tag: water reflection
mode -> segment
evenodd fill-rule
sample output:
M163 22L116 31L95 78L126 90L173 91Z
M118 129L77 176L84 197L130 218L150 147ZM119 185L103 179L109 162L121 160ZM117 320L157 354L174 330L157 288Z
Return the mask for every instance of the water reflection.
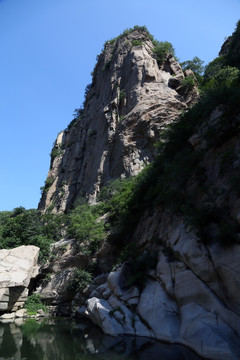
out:
M173 345L162 344L146 338L132 337L120 337L114 338L103 334L98 328L94 327L91 323L86 321L79 323L72 321L63 319L45 320L38 322L31 319L24 321L20 321L8 324L0 324L0 360L93 360L91 359L100 360L163 360L200 360L200 358L184 347Z

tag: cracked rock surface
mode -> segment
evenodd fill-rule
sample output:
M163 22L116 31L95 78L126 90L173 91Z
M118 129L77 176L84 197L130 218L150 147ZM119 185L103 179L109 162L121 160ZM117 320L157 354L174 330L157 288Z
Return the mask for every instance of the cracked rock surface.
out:
M172 55L168 56L164 64L159 68L153 52L153 45L145 33L140 31L134 31L127 36L121 37L113 44L107 43L105 50L101 54L94 70L92 84L86 98L83 115L68 129L59 134L53 148L56 154L52 158L47 180L50 185L43 193L39 206L40 210L45 211L51 205L53 212L64 211L72 206L78 197L86 197L89 202L94 202L101 187L106 185L109 180L131 175L136 176L154 157L155 151L154 144L159 137L160 132L197 98L198 92L196 86L191 93L181 95L169 82L177 77L179 84L185 76L180 66ZM132 46L132 41L141 39L143 44L139 46Z
M22 307L27 299L28 293L28 287L31 279L35 278L37 276L39 268L37 263L38 259L39 252L39 248L35 246L30 245L28 246L22 246L9 250L0 250L0 312L9 311L15 311Z

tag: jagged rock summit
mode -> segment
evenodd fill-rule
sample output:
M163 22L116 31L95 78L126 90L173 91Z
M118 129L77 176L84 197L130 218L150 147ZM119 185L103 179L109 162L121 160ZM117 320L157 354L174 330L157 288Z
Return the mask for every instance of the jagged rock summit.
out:
M105 44L105 48L99 57L93 73L92 83L87 88L84 110L78 111L77 117L70 123L69 127L58 135L51 156L51 164L39 206L40 210L45 211L50 207L53 212L61 212L71 208L78 197L85 197L90 202L94 202L101 187L107 184L109 180L121 177L136 176L154 157L154 144L158 138L161 131L165 126L176 119L179 115L198 95L196 86L189 94L180 85L185 76L191 76L192 72L188 70L185 74L171 53L166 56L162 64L158 64L156 57L153 51L154 45L149 37L149 33L138 29Z

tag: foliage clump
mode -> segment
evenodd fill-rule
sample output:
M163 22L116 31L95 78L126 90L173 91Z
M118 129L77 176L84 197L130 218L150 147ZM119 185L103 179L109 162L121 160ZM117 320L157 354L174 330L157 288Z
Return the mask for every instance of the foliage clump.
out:
M170 54L175 55L175 51L172 44L170 42L166 41L161 41L159 42L155 42L155 46L153 50L153 52L156 56L158 64L161 65L164 61L166 57L167 54Z
M93 254L99 247L106 236L106 232L104 226L104 222L100 218L100 214L96 206L92 206L87 203L83 203L75 208L69 215L69 219L68 232L69 236L73 237L77 240L78 246L82 253L86 255Z
M203 67L204 61L199 58L200 57L195 56L192 60L188 60L180 63L181 66L183 71L190 70L188 69L192 70L198 82L199 87L201 87L202 82L203 78L204 66Z
M193 89L193 88L196 84L195 85L195 80L194 76L188 76L184 78L183 79L181 82L181 86L185 89L183 90L189 91Z
M84 291L85 288L91 283L92 279L92 274L89 272L85 270L75 268L72 276L68 284L68 290L71 294L75 295L76 293Z
M29 316L30 315L36 315L38 310L42 309L45 313L46 311L46 307L43 303L41 299L41 298L40 294L34 293L32 295L28 296L28 297L25 303L24 307L27 311Z
M134 40L132 41L132 45L133 47L137 46L141 46L143 43L143 41L141 40Z
M34 245L40 247L40 261L43 262L48 258L50 251L50 246L52 242L59 240L61 237L61 233L65 218L65 215L41 214L38 210L34 209L27 210L23 207L19 207L10 212L0 212L0 249L9 249L23 245Z

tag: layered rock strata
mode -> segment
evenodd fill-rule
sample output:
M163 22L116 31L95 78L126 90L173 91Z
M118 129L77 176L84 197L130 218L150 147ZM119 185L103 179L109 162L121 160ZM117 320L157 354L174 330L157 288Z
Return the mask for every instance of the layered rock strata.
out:
M38 264L37 264L39 252L40 249L37 246L22 246L9 250L0 250L0 313L3 312L16 311L23 307L28 295L28 289L31 279L33 279L37 276L39 268Z
M59 134L55 143L52 153L51 166L47 177L46 184L39 207L43 211L50 207L53 212L64 211L70 208L79 197L86 197L90 202L94 202L101 187L107 184L109 180L138 174L154 157L154 145L164 127L178 117L181 112L196 99L198 93L196 88L186 92L180 85L185 76L193 76L191 71L184 74L181 68L172 55L167 56L163 64L159 67L153 51L153 45L145 31L134 31L127 36L121 37L113 43L108 41L94 69L92 84L88 88L85 103L84 110L67 129ZM141 41L142 45L134 46L136 40Z

